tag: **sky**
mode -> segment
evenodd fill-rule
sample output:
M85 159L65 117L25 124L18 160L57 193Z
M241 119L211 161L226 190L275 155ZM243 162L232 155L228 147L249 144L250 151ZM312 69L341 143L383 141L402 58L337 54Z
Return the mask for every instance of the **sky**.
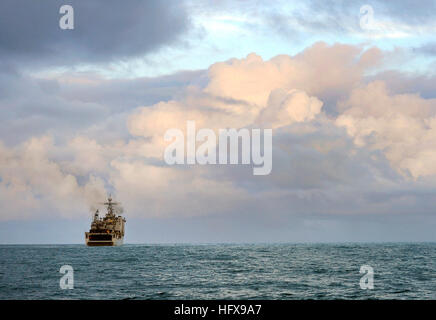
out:
M122 1L2 0L0 4L0 244L19 243L82 243L94 212L109 193L122 204L127 221L125 243L321 242L436 241L436 21L436 1L425 0L369 1L187 1ZM257 128L273 130L271 174L262 176L253 175L252 165L169 165L164 162L165 132L171 128L185 129L187 120L194 120L198 128ZM74 29L61 29L59 8L66 3L74 8Z

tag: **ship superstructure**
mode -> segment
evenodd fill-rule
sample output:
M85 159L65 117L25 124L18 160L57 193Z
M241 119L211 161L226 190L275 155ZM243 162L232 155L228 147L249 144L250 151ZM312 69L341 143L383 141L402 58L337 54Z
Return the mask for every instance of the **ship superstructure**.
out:
M99 216L99 210L96 211L94 215L90 230L89 232L85 232L85 239L86 245L91 246L118 246L123 244L124 232L124 227L126 220L120 215L115 215L118 210L120 204L116 202L113 202L111 196L109 196L107 202L103 203L107 207L107 212L105 216L101 218Z

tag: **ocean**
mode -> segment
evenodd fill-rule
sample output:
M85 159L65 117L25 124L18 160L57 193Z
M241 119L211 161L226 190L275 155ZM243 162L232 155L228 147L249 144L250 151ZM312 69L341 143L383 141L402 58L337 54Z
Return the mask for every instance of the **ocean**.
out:
M144 245L129 244L119 247L87 247L83 245L0 245L0 299L436 299L436 243L409 243L351 244L258 244ZM362 289L360 285L361 278L368 274L359 272L362 265L370 266L373 270L373 289ZM73 276L73 289L60 289L61 278L68 274ZM63 265L71 265L73 273L61 274L60 270Z

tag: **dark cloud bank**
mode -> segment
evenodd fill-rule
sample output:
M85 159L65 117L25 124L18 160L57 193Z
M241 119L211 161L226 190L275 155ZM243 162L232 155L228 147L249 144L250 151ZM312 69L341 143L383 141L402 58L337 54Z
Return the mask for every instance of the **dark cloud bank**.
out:
M151 0L147 1L131 0L127 1L109 0L86 1L74 0L66 2L59 0L46 0L42 1L24 0L2 0L0 4L1 17L0 22L0 60L19 65L69 65L77 63L87 63L104 62L142 55L178 40L180 35L189 28L190 22L182 1L167 1ZM74 30L62 30L59 26L59 20L61 16L58 9L65 4L71 5L74 9Z

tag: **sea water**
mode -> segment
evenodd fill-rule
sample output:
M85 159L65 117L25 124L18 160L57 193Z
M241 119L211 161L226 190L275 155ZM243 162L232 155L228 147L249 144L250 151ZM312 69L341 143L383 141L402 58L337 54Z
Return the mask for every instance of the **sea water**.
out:
M119 247L87 247L83 245L0 245L0 299L436 299L436 243L351 244L242 244L166 245L126 245ZM370 266L373 270L373 289L362 289L360 281L365 274L359 272L362 265ZM59 271L64 264L72 267L72 289L62 289L60 283L64 275Z

